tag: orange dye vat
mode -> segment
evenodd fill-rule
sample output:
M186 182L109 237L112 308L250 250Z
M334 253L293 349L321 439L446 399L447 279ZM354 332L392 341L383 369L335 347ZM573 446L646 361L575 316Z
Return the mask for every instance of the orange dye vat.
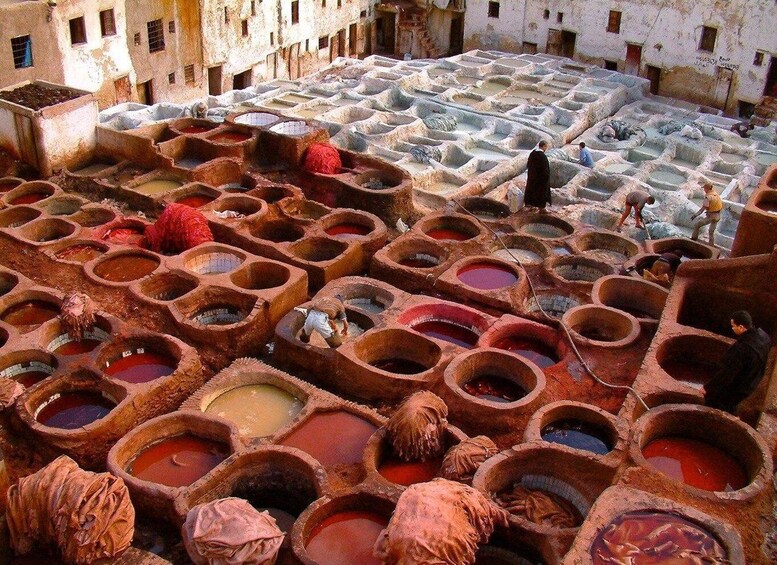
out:
M348 564L371 565L380 565L382 561L373 556L373 547L380 533L388 524L388 518L375 513L363 511L348 511L335 514L327 518L313 528L306 549L309 558L320 565L341 565Z
M186 434L165 439L151 446L139 453L129 467L128 472L139 479L172 487L182 487L190 485L201 478L228 457L228 447L222 443Z
M280 443L281 445L298 448L314 457L325 467L344 464L348 465L361 463L365 446L370 437L377 429L375 425L353 414L343 411L315 414L304 422Z

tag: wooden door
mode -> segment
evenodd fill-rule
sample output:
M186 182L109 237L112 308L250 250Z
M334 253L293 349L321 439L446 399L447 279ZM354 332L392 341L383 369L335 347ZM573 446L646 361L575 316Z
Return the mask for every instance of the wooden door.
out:
M625 74L635 75L639 75L641 60L641 53L642 49L641 45L627 44L626 55Z
M114 82L115 96L116 104L128 102L132 101L132 93L131 84L128 76L118 78Z
M561 55L561 45L562 41L561 36L561 30L548 29L548 35L546 47L546 53L554 55Z
M18 114L13 114L14 118L17 135L17 140L21 160L34 167L40 169L32 122L29 117Z
M650 90L651 94L658 95L660 88L661 68L649 65L647 67L647 77L650 82Z
M216 96L222 94L222 66L219 65L208 69L208 91L210 95Z

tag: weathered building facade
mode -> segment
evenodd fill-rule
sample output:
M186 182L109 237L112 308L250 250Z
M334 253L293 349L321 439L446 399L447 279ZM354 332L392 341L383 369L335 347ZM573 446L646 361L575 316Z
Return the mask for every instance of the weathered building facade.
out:
M561 55L650 79L653 93L689 100L724 110L728 113L749 113L764 95L777 95L777 35L773 32L777 17L777 3L772 0L673 0L662 2L650 0L591 0L583 3L570 0L468 0L466 10L465 49L494 49L513 52L544 52Z

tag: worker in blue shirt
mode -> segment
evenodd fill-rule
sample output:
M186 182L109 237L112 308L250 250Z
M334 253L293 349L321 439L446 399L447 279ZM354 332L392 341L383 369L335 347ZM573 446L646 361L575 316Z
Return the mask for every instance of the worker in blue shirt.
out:
M579 163L585 167L592 168L594 164L593 158L589 149L587 149L584 142L580 142L579 146L580 150L579 155Z

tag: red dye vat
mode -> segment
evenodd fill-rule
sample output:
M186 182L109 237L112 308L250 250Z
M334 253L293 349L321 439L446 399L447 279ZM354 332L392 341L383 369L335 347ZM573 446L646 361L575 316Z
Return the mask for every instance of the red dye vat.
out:
M1 319L5 322L14 326L22 332L31 331L47 321L59 316L59 307L51 303L38 300L32 300L19 303L11 307L4 312Z
M481 375L463 384L462 388L465 392L482 400L503 403L514 402L526 396L527 392L523 387L511 380L497 375Z
M475 263L466 266L459 270L457 274L457 278L466 285L483 290L492 290L507 287L513 285L518 279L514 272L505 267L487 263Z
M219 143L238 143L246 141L251 138L251 135L246 133L234 131L230 131L217 134L209 138L211 141Z
M202 477L228 457L227 446L219 442L186 434L165 439L152 445L137 455L129 467L128 472L139 479L172 487L181 487L190 485Z
M30 371L18 375L13 378L21 384L26 388L29 388L51 375L44 371Z
M84 339L80 341L75 341L75 340L64 343L55 350L54 353L62 355L77 355L93 351L98 346L102 343L100 340L92 339Z
M40 201L52 195L40 192L33 192L25 194L14 199L11 203L12 205L31 204Z
M314 414L282 441L281 445L293 447L303 450L315 458L325 467L344 464L349 465L361 463L365 446L369 438L378 429L373 424L357 416L345 411Z
M135 353L124 357L118 358L104 369L105 373L118 380L136 384L149 382L164 376L170 375L176 368L176 363L171 359L165 356L154 353Z
M97 257L103 254L104 250L96 246L85 244L80 244L67 247L56 253L56 257L59 259L84 263Z
M76 429L91 423L104 417L115 407L115 403L96 392L74 392L72 393L64 393L54 400L50 402L37 414L36 419L40 423L50 427L64 429Z
M694 487L709 491L724 492L741 489L748 484L747 475L737 461L720 449L705 442L677 436L661 438L650 442L642 451L649 465L672 478Z
M198 208L207 204L213 201L215 199L213 197L199 194L195 194L181 198L176 203L191 207L192 208Z
M105 280L113 282L127 282L139 279L151 273L158 267L159 263L157 259L149 257L134 255L124 255L105 260L94 269L96 275Z
M391 373L408 375L421 373L429 368L417 362L411 360L399 358L387 358L371 362L370 365L378 369Z
M363 511L348 511L334 514L315 526L306 545L306 551L310 559L320 565L343 565L347 564L370 565L380 565L382 561L373 556L373 547L380 533L388 524L388 518L375 513Z
M190 125L180 130L183 134L199 134L210 131L213 127L198 125Z
M426 235L434 239L439 240L460 241L464 241L472 238L473 236L456 230L441 228L437 228L427 231Z
M718 369L717 365L690 358L682 359L672 358L663 361L660 365L663 370L675 379L697 387L701 387L710 381Z
M0 181L0 193L5 193L9 191L19 185L19 183L12 181Z
M378 471L382 477L395 484L406 486L429 481L436 477L442 464L442 458L437 458L426 461L418 461L408 462L393 458L390 458L381 464Z
M353 223L341 223L326 229L325 233L332 236L340 236L343 238L347 238L366 235L370 233L371 229L370 227Z
M558 363L558 358L554 349L540 341L518 336L509 336L499 340L494 343L493 347L509 351L527 359L531 361L541 368L549 367Z
M450 342L465 348L473 348L477 342L479 335L470 329L453 323L448 321L438 320L431 320L411 326L413 329L427 336Z

